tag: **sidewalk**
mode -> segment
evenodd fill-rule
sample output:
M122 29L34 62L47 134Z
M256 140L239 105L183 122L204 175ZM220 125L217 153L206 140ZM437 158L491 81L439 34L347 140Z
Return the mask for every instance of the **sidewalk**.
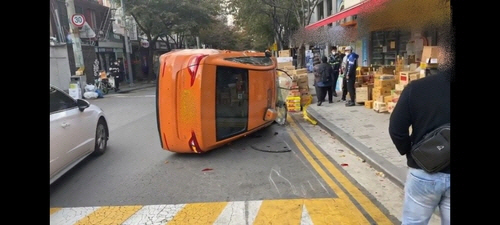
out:
M313 93L313 103L307 107L307 112L309 116L315 119L321 127L331 134L335 136L362 158L372 165L376 169L384 173L390 179L398 185L403 187L405 182L408 168L406 164L406 157L399 154L392 141L389 135L388 130L390 114L386 113L378 113L361 105L356 104L356 106L350 107L346 107L344 102L336 102L341 99L341 92L334 99L334 103L329 104L328 101L324 102L321 107L316 105L317 101L313 84L313 75L309 73L309 79L310 93Z
M149 84L147 81L136 81L131 87L128 83L124 82L120 83L120 89L117 93L125 93L136 90L151 87L156 87L156 79L155 81L151 81ZM116 93L114 92L114 91L110 91L109 94Z

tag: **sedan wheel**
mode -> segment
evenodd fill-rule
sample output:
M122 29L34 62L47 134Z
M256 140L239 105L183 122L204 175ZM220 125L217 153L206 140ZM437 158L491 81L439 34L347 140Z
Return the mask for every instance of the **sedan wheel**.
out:
M104 120L99 120L96 131L95 146L94 154L97 155L101 155L105 152L107 145L108 135L105 122L102 121Z

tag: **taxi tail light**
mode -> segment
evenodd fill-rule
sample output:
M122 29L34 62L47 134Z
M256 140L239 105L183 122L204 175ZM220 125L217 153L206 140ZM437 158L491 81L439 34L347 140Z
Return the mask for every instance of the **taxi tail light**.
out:
M188 142L189 143L189 147L191 150L192 151L196 153L203 153L203 151L201 150L199 145L195 134L193 130L192 132L192 135Z
M188 68L191 78L190 86L191 84L191 87L194 83L196 76L197 71L200 63L202 59L209 55L201 54L199 55L197 55L191 58L188 65L189 65Z

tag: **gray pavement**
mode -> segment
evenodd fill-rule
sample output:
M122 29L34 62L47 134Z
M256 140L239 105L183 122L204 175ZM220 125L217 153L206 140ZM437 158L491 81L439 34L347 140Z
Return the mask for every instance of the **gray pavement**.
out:
M405 156L401 156L395 147L389 135L388 130L390 114L386 113L378 113L361 105L357 105L352 107L346 107L344 103L339 101L341 97L341 92L338 92L338 97L334 97L334 103L330 104L327 102L320 106L316 105L317 99L315 95L312 104L307 109L308 114L313 118L318 121L318 124L328 132L336 137L369 163L374 167L382 172L390 179L398 185L403 187L408 169ZM313 74L309 73L309 79L310 93L315 93L313 83Z
M318 121L318 125L337 138L378 170L383 172L386 176L398 185L403 187L405 182L408 168L406 164L406 157L400 155L392 142L388 133L388 129L390 114L384 113L378 113L361 105L357 105L353 107L345 107L344 103L340 101L341 92L338 92L338 97L334 98L335 102L333 104L325 103L320 107L315 104L317 101L315 89L313 85L314 81L313 73L308 73L309 79L310 92L313 96L313 103L307 109L308 114L313 118ZM130 87L128 84L122 84L122 89L117 93L124 93L140 89L156 86L156 82L139 82Z

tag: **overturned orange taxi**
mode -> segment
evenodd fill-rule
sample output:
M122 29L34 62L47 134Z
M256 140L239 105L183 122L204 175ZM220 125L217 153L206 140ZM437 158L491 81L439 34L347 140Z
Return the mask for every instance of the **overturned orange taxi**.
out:
M239 52L235 51L207 49L184 49L163 54L160 58L160 65L157 85L157 122L162 148L173 152L184 153L202 153L221 146L272 124L276 117L276 62L274 58L266 57L263 52L243 51Z

